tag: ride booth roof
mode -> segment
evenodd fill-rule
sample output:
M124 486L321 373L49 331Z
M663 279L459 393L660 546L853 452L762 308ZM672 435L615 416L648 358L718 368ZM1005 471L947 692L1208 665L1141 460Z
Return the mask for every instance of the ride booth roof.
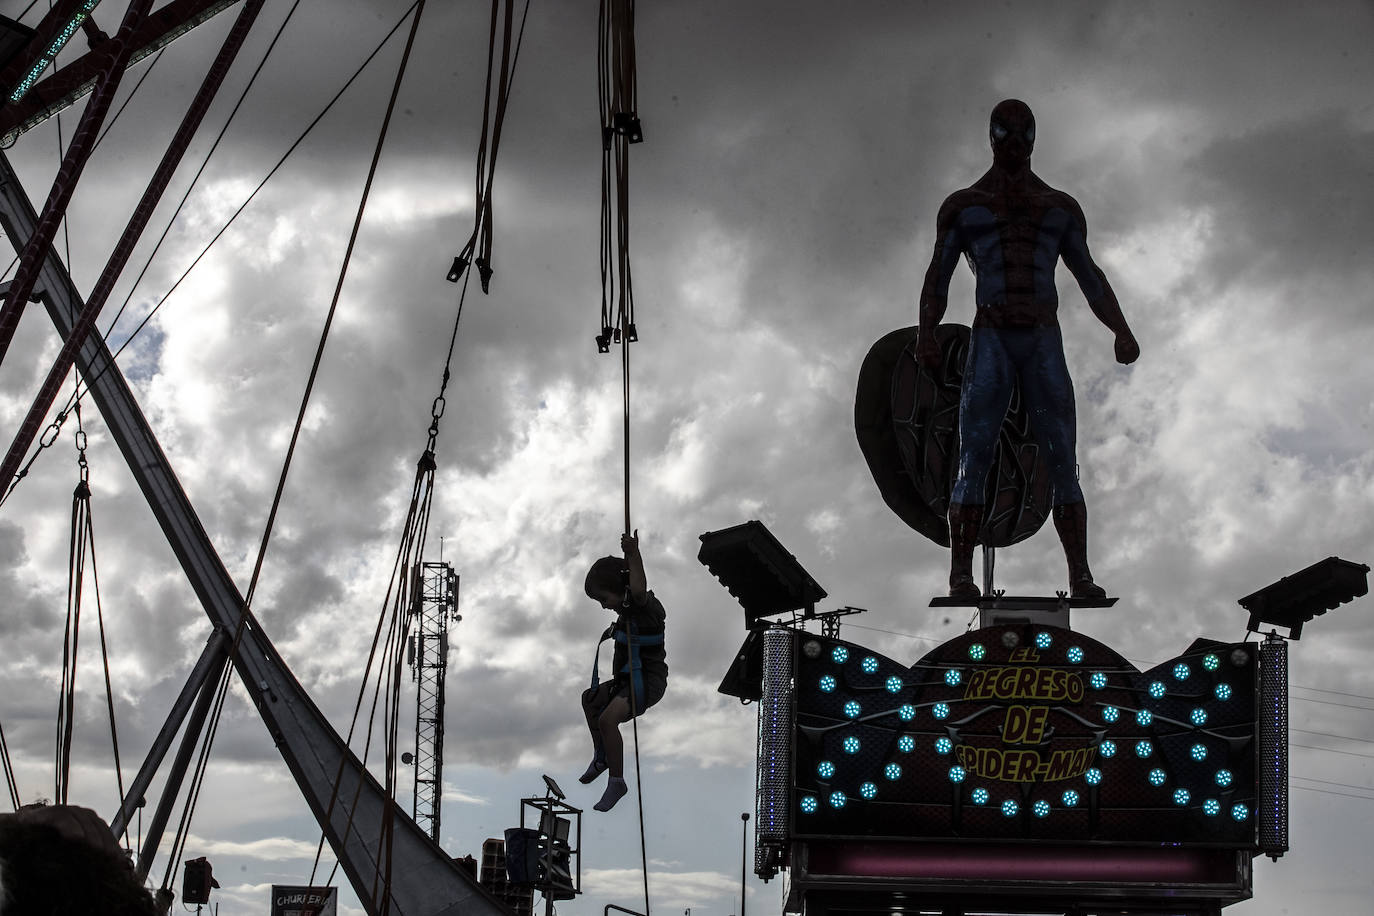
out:
M1210 913L1251 896L1251 860L1255 852L1281 853L1285 848L1261 847L1259 822L1286 818L1286 787L1261 798L1258 762L1266 757L1258 713L1281 690L1286 716L1286 678L1261 690L1262 646L1199 639L1183 654L1143 673L1106 645L1067 629L1024 622L971 630L908 666L855 643L781 626L750 633L720 690L760 702L755 872L765 879L790 869L788 912L889 913L936 908L1017 913L1109 905L1113 913L1136 912Z

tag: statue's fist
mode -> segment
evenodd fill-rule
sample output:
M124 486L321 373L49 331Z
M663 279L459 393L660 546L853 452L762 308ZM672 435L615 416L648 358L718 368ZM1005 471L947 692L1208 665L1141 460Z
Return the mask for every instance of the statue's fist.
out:
M1116 360L1122 364L1131 364L1140 356L1140 348L1138 343L1131 334L1117 336L1115 343L1115 352Z
M942 360L941 349L933 333L928 333L923 330L918 333L916 348L916 360L921 367L930 370L936 370L941 366Z

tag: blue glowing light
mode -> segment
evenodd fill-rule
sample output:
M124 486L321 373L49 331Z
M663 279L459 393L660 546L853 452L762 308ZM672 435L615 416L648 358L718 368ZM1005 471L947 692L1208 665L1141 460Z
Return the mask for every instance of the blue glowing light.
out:
M1078 803L1080 799L1079 793L1074 790L1067 790L1062 794L1061 801L1065 807L1075 807Z
M887 779L892 780L896 780L900 778L902 771L901 766L894 762L890 762L885 767L884 773Z
M886 682L886 687L887 691L894 694L900 692L903 686L902 678L894 675L889 677Z
M1153 746L1151 742L1147 740L1142 740L1137 742L1135 749L1136 756L1142 759L1150 757L1153 752Z
M1016 801L1009 799L1004 801L1001 806L1001 810L1004 816L1011 817L1016 815L1019 810L1019 806Z
M1114 741L1110 740L1104 740L1099 747L1099 754L1105 758L1111 758L1116 754L1117 748Z
M1215 798L1209 798L1204 801L1202 806L1204 813L1208 816L1216 816L1220 810L1220 803Z
M904 704L898 708L899 717L905 721L910 721L915 716L915 707L911 704Z
M953 748L953 742L947 737L940 737L935 742L934 747L937 753L943 755L949 754Z
M1249 814L1248 807L1242 803L1238 803L1232 806L1231 812L1232 818L1238 822L1246 820Z
M1094 672L1090 677L1090 684L1095 689L1103 689L1107 684L1107 676L1101 672Z
M1191 673L1190 667L1186 664L1182 663L1177 663L1173 669L1173 675L1176 680L1183 681L1187 679Z
M1155 699L1162 699L1166 693L1166 688L1163 682L1159 681L1154 681L1149 684L1148 691L1149 695Z
M1085 781L1090 785L1099 785L1103 779L1103 775L1101 770L1097 768L1091 768L1084 772Z
M1136 718L1137 724L1143 727L1151 725L1152 719L1152 714L1150 710L1143 709L1136 712Z
M1084 657L1084 651L1079 647L1075 646L1069 648L1067 651L1067 658L1070 663L1077 664L1081 663Z
M981 644L975 643L969 647L968 654L971 659L977 661L982 660L986 654L986 648Z
M1120 713L1117 707L1108 705L1102 708L1102 717L1105 722L1110 723L1114 723L1118 721Z
M871 782L863 782L860 787L860 794L866 799L871 799L875 797L877 793L877 788L875 784Z
M1195 725L1200 726L1206 723L1208 716L1206 710L1199 707L1192 710L1190 714L1190 721Z
M956 765L949 769L948 774L950 781L957 784L962 782L966 777L966 770L961 766ZM986 800L986 794L984 791L984 800ZM975 798L977 795L977 791L975 791Z
M1218 700L1228 700L1232 695L1232 689L1230 685L1225 683L1218 683L1214 689L1214 694Z
M975 805L985 805L989 800L989 792L984 788L975 788L971 794L971 799Z
M835 663L842 664L848 659L849 653L847 648L843 646L836 646L832 652L832 658Z
M1218 656L1214 654L1207 654L1203 660L1203 665L1206 670L1210 671L1214 671L1218 669L1220 665L1220 660Z
M817 773L823 779L830 779L836 771L834 763L830 761L821 761L817 767Z
M1043 650L1051 648L1052 643L1052 637L1048 632L1043 631L1036 633L1035 640L1036 647Z
M843 742L843 749L850 754L857 754L860 749L860 742L858 738L854 736L847 736Z
M915 742L913 737L909 735L902 735L898 740L898 746L900 751L907 753L911 752L914 748Z
M829 797L829 801L832 807L839 808L844 807L848 799L843 791L834 791Z
M824 675L819 682L819 689L823 692L829 693L834 691L836 687L836 681L834 677L830 675Z
M1191 798L1189 790L1185 788L1177 788L1173 794L1173 799L1176 805L1187 805Z
M803 813L812 813L816 811L818 807L818 800L813 796L804 796L800 801L800 807Z
M856 700L850 700L845 703L844 708L844 713L849 719L857 718L861 713L861 706Z
M1043 818L1049 815L1051 810L1050 804L1044 800L1037 800L1033 806L1033 813L1038 817Z
M1166 774L1164 770L1156 768L1150 771L1148 775L1148 779L1151 784L1155 786L1161 786L1166 780Z
M879 666L879 664L876 658L871 656L868 656L863 659L861 663L862 670L866 673L872 674L876 672Z
M1204 760L1208 754L1208 750L1205 744L1197 743L1191 746L1190 753L1193 760L1200 761Z
M1221 769L1216 772L1214 779L1217 785L1223 788L1229 787L1232 783L1234 778L1232 772L1227 769Z
M945 672L944 679L946 684L950 686L956 686L960 684L961 680L961 671L958 669L950 669Z
M935 703L932 709L933 716L937 719L942 720L948 717L950 713L950 708L945 702Z

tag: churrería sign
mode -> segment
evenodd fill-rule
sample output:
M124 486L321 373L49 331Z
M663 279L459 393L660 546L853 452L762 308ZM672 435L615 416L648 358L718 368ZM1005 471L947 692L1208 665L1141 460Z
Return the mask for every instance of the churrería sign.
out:
M1142 672L1104 644L1062 628L1018 624L974 630L935 649L913 665L905 665L857 644L801 633L794 637L793 836L932 837L1167 842L1247 848L1255 846L1256 646L1199 640L1182 655Z
M287 886L273 885L271 890L272 898L271 916L337 916L337 888L316 886Z

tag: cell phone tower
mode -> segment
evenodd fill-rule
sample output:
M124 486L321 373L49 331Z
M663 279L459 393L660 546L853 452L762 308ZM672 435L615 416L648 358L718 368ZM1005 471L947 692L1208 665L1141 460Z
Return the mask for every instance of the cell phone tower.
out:
M462 620L458 611L459 577L447 562L426 562L416 572L419 579L415 603L412 609L411 632L408 648L408 663L417 686L416 715L416 749L411 761L414 771L413 816L418 826L439 842L444 725L445 683L448 648L448 624Z

